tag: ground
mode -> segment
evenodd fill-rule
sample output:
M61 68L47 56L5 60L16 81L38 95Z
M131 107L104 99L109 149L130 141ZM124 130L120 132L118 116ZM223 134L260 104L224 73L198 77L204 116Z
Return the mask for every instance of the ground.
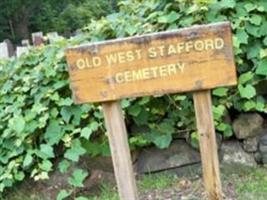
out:
M181 174L176 171L168 172L164 172L140 176L138 179L138 186L140 194L140 200L206 200L202 179L200 175L200 168L196 169L188 170L184 173ZM227 200L267 200L267 167L262 167L252 168L237 166L223 166L221 170L222 182L225 198ZM99 189L92 193L85 192L83 195L89 198L89 200L118 200L118 196L116 193L115 185L104 181L99 185ZM6 197L0 200L48 200L38 195L38 191L36 194L30 194L17 188Z

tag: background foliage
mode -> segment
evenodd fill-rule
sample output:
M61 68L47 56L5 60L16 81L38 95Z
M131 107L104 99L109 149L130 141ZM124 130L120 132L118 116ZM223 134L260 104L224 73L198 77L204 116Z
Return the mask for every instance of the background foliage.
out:
M0 41L6 39L10 39L16 42L22 39L27 39L30 37L30 33L38 31L49 32L59 32L60 34L69 35L86 24L90 22L91 19L97 19L116 10L116 0L59 0L61 1L49 0L1 0L0 3Z
M87 153L93 156L110 154L108 146L100 105L90 104L79 106L74 105L71 99L71 93L69 86L66 62L64 56L64 49L68 46L89 42L165 30L169 30L192 25L229 20L232 24L235 55L239 79L237 87L216 89L212 91L214 103L213 110L217 132L224 137L230 137L232 133L231 120L237 113L255 111L266 114L266 90L267 62L267 2L263 0L256 1L244 0L223 0L219 1L199 0L192 1L188 0L127 0L120 3L120 11L98 20L94 20L83 29L84 33L71 39L62 39L46 46L31 49L30 54L8 60L1 60L0 65L1 74L0 87L0 191L16 182L21 181L28 175L36 180L48 178L48 173L58 167L53 164L53 159L57 157L64 158L58 166L61 172L65 172L71 162L77 162L80 156ZM188 133L194 145L196 139L194 115L191 95L180 94L122 100L122 106L125 110L127 127L130 135L129 141L132 148L137 148L154 143L159 148L167 148L173 138L178 137L182 133ZM73 186L81 187L83 180L87 174L78 169L73 175L69 182ZM62 191L57 199L62 199L73 191Z

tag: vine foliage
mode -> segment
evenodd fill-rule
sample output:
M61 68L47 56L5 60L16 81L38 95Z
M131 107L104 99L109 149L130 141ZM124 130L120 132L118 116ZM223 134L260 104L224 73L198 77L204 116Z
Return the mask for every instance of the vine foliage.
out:
M232 128L229 122L229 113L249 112L254 111L266 114L266 97L267 55L267 2L263 0L256 1L248 0L193 0L162 0L126 0L119 3L120 11L92 22L83 28L83 34L69 39L62 38L46 46L32 48L29 54L7 60L0 60L0 67L1 74L0 87L0 191L29 176L37 180L49 178L49 172L56 169L53 160L59 156L62 160L58 166L61 172L66 171L71 162L77 162L81 155L88 154L92 156L103 155L109 155L109 149L103 121L101 107L97 104L74 105L72 101L64 52L67 47L83 43L122 37L145 33L176 29L193 25L229 20L232 25L235 56L239 79L237 87L216 89L212 91L214 104L213 110L217 132L224 137L230 137L232 133ZM152 144L160 148L168 147L172 139L185 132L190 133L192 145L197 146L196 140L194 112L191 95L183 94L146 97L132 99L125 99L120 102L125 111L127 128L129 133L129 142L132 149ZM70 185L80 187L87 173L77 169L70 180ZM69 195L72 191L62 191L59 196L59 200Z

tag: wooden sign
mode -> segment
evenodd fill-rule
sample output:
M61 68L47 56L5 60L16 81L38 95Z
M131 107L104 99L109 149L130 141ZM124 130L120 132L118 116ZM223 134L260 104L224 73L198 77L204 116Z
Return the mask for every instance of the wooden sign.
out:
M69 48L66 53L69 68L70 77L75 103L111 101L127 97L136 97L148 95L194 91L236 84L236 71L233 59L231 27L227 22L192 27L173 31L156 33L140 36L94 43L73 48Z
M121 200L138 200L138 195L133 170L125 125L122 110L118 99L129 97L136 97L150 95L193 91L194 104L196 113L197 128L199 136L204 182L207 193L210 200L222 200L222 193L215 130L213 121L210 89L222 86L236 85L236 71L233 58L231 28L229 22L219 23L192 27L169 32L164 32L89 44L67 49L66 54L74 99L76 103L95 102L103 102L103 109L109 140L116 179Z

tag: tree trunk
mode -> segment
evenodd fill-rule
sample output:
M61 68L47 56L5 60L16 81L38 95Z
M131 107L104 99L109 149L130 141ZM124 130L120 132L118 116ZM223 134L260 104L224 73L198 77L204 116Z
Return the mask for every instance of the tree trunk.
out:
M28 39L29 37L29 11L27 7L26 6L22 6L15 16L13 17L12 22L14 30L14 35L15 33L16 40Z

